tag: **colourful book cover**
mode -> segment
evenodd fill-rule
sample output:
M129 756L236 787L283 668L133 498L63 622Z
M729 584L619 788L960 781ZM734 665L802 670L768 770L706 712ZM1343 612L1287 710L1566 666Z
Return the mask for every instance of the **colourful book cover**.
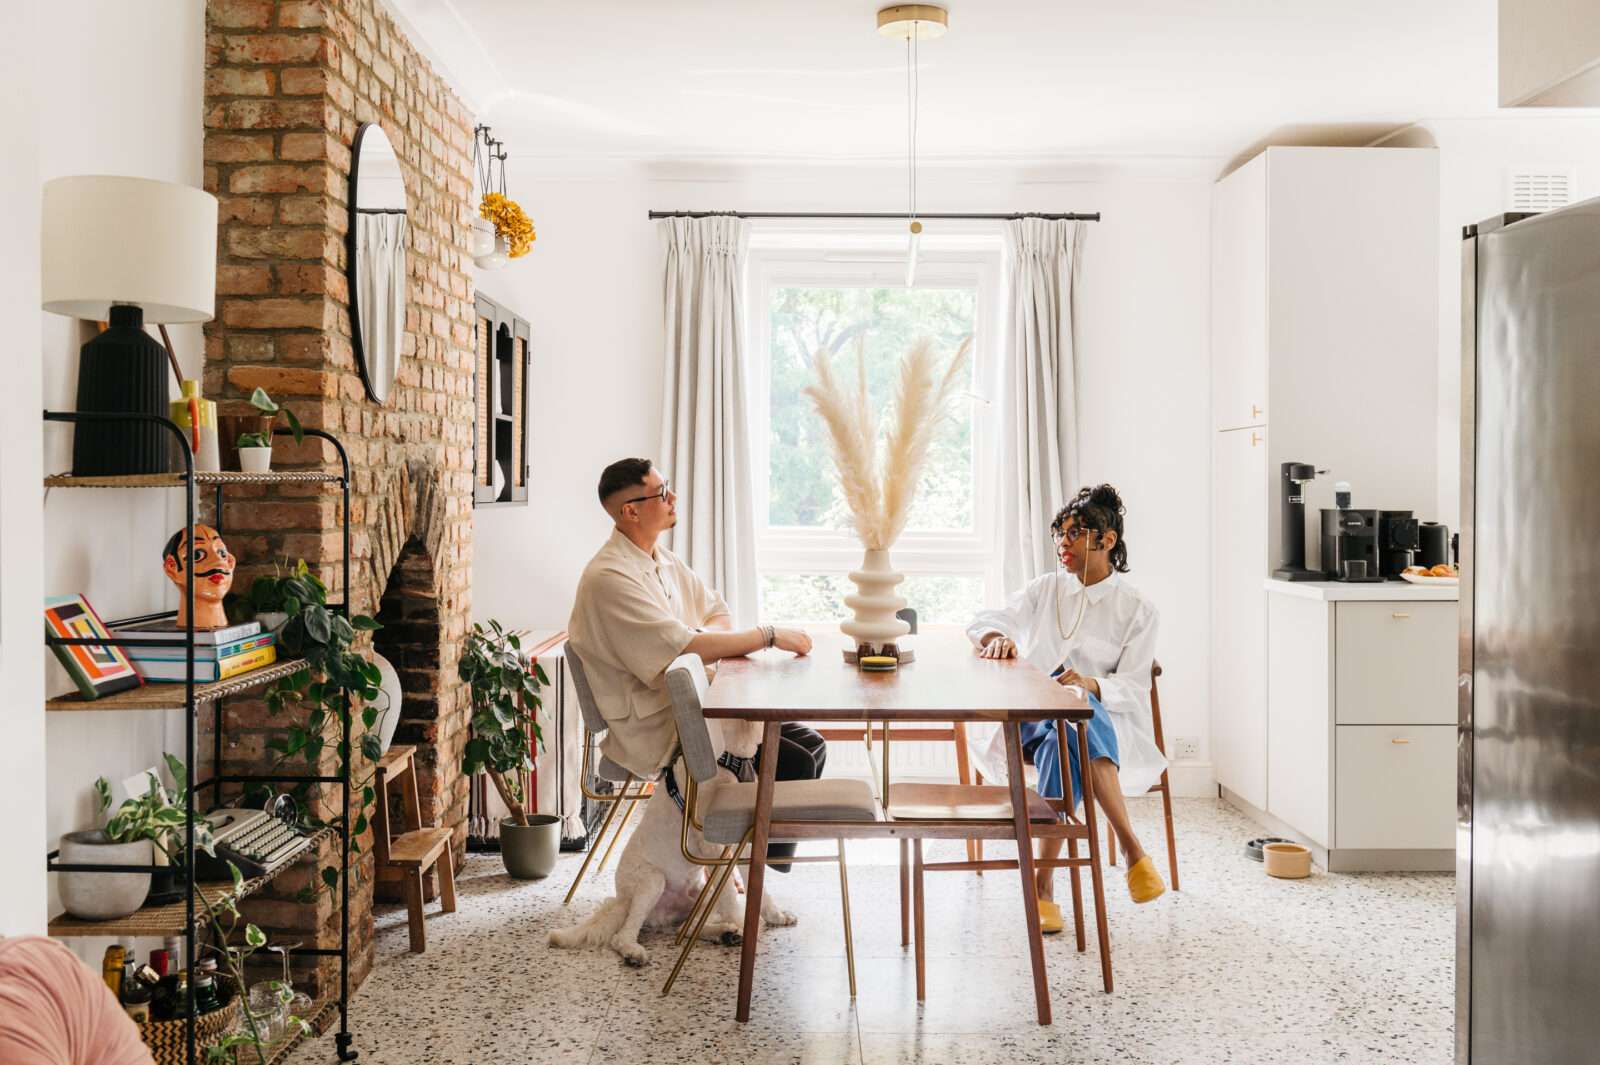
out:
M111 645L70 645L50 644L53 652L76 684L84 699L92 700L104 695L139 687L143 682L122 649ZM88 602L80 595L48 597L45 602L46 635L69 639L110 638L110 632Z
M271 664L277 660L276 646L268 645L220 660L196 658L194 675L197 683L209 683L230 678ZM185 681L186 663L183 659L171 660L136 660L136 666L146 681L154 683L181 683Z
M275 645L275 635L271 633L262 633L212 647L197 645L195 649L195 661L215 663L235 656ZM130 659L137 664L155 661L169 661L184 662L187 650L182 647L156 646L134 646L125 649Z

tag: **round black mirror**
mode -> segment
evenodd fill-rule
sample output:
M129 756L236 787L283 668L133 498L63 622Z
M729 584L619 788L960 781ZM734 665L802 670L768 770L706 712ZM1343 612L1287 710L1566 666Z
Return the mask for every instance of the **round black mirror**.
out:
M384 130L376 123L365 123L358 128L353 145L347 247L350 312L355 357L369 395L380 404L386 403L394 388L403 348L407 318L409 224L405 186L398 158Z

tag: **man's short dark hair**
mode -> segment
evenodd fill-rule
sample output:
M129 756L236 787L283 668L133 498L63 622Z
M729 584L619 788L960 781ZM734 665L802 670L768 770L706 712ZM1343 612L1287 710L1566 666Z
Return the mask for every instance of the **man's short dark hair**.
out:
M171 558L181 569L184 565L184 560L180 555L179 549L185 538L186 530L179 529L168 541L163 551L163 559Z
M648 458L624 458L609 465L602 472L598 486L598 496L602 505L614 494L622 489L634 486L643 486L654 463Z

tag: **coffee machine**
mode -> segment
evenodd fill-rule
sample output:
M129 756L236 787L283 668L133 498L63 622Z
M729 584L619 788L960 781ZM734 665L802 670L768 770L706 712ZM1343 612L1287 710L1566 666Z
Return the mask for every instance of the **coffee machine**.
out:
M1379 582L1385 579L1379 569L1379 510L1350 508L1351 495L1348 483L1339 481L1335 486L1336 508L1322 508L1321 513L1321 557L1323 570L1329 580L1352 582Z
M1420 524L1411 510L1383 510L1378 512L1378 564L1380 574L1386 579L1399 579L1402 571L1414 563L1419 547L1419 536Z

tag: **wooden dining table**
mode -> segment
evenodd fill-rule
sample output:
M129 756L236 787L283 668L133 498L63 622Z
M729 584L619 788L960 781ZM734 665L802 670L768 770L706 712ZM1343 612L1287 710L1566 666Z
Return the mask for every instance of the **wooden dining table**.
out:
M1081 690L1060 685L1023 659L981 659L961 628L928 626L903 644L915 650L915 660L889 672L863 672L842 659L848 639L835 627L809 627L815 645L804 657L773 650L721 661L703 703L705 718L763 722L763 746L776 752L782 722L801 721L825 725L871 722L887 738L896 724L939 722L992 722L1002 726L1006 750L1011 822L893 820L892 811L874 821L772 821L777 757L762 758L758 772L752 851L748 877L736 1018L749 1021L768 848L770 839L1015 839L1039 1024L1052 1023L1034 882L1033 838L1057 834L1048 823L1030 825L1019 724L1031 720L1085 721L1094 713ZM1094 825L1091 776L1084 773L1084 820ZM888 802L887 768L880 803Z

